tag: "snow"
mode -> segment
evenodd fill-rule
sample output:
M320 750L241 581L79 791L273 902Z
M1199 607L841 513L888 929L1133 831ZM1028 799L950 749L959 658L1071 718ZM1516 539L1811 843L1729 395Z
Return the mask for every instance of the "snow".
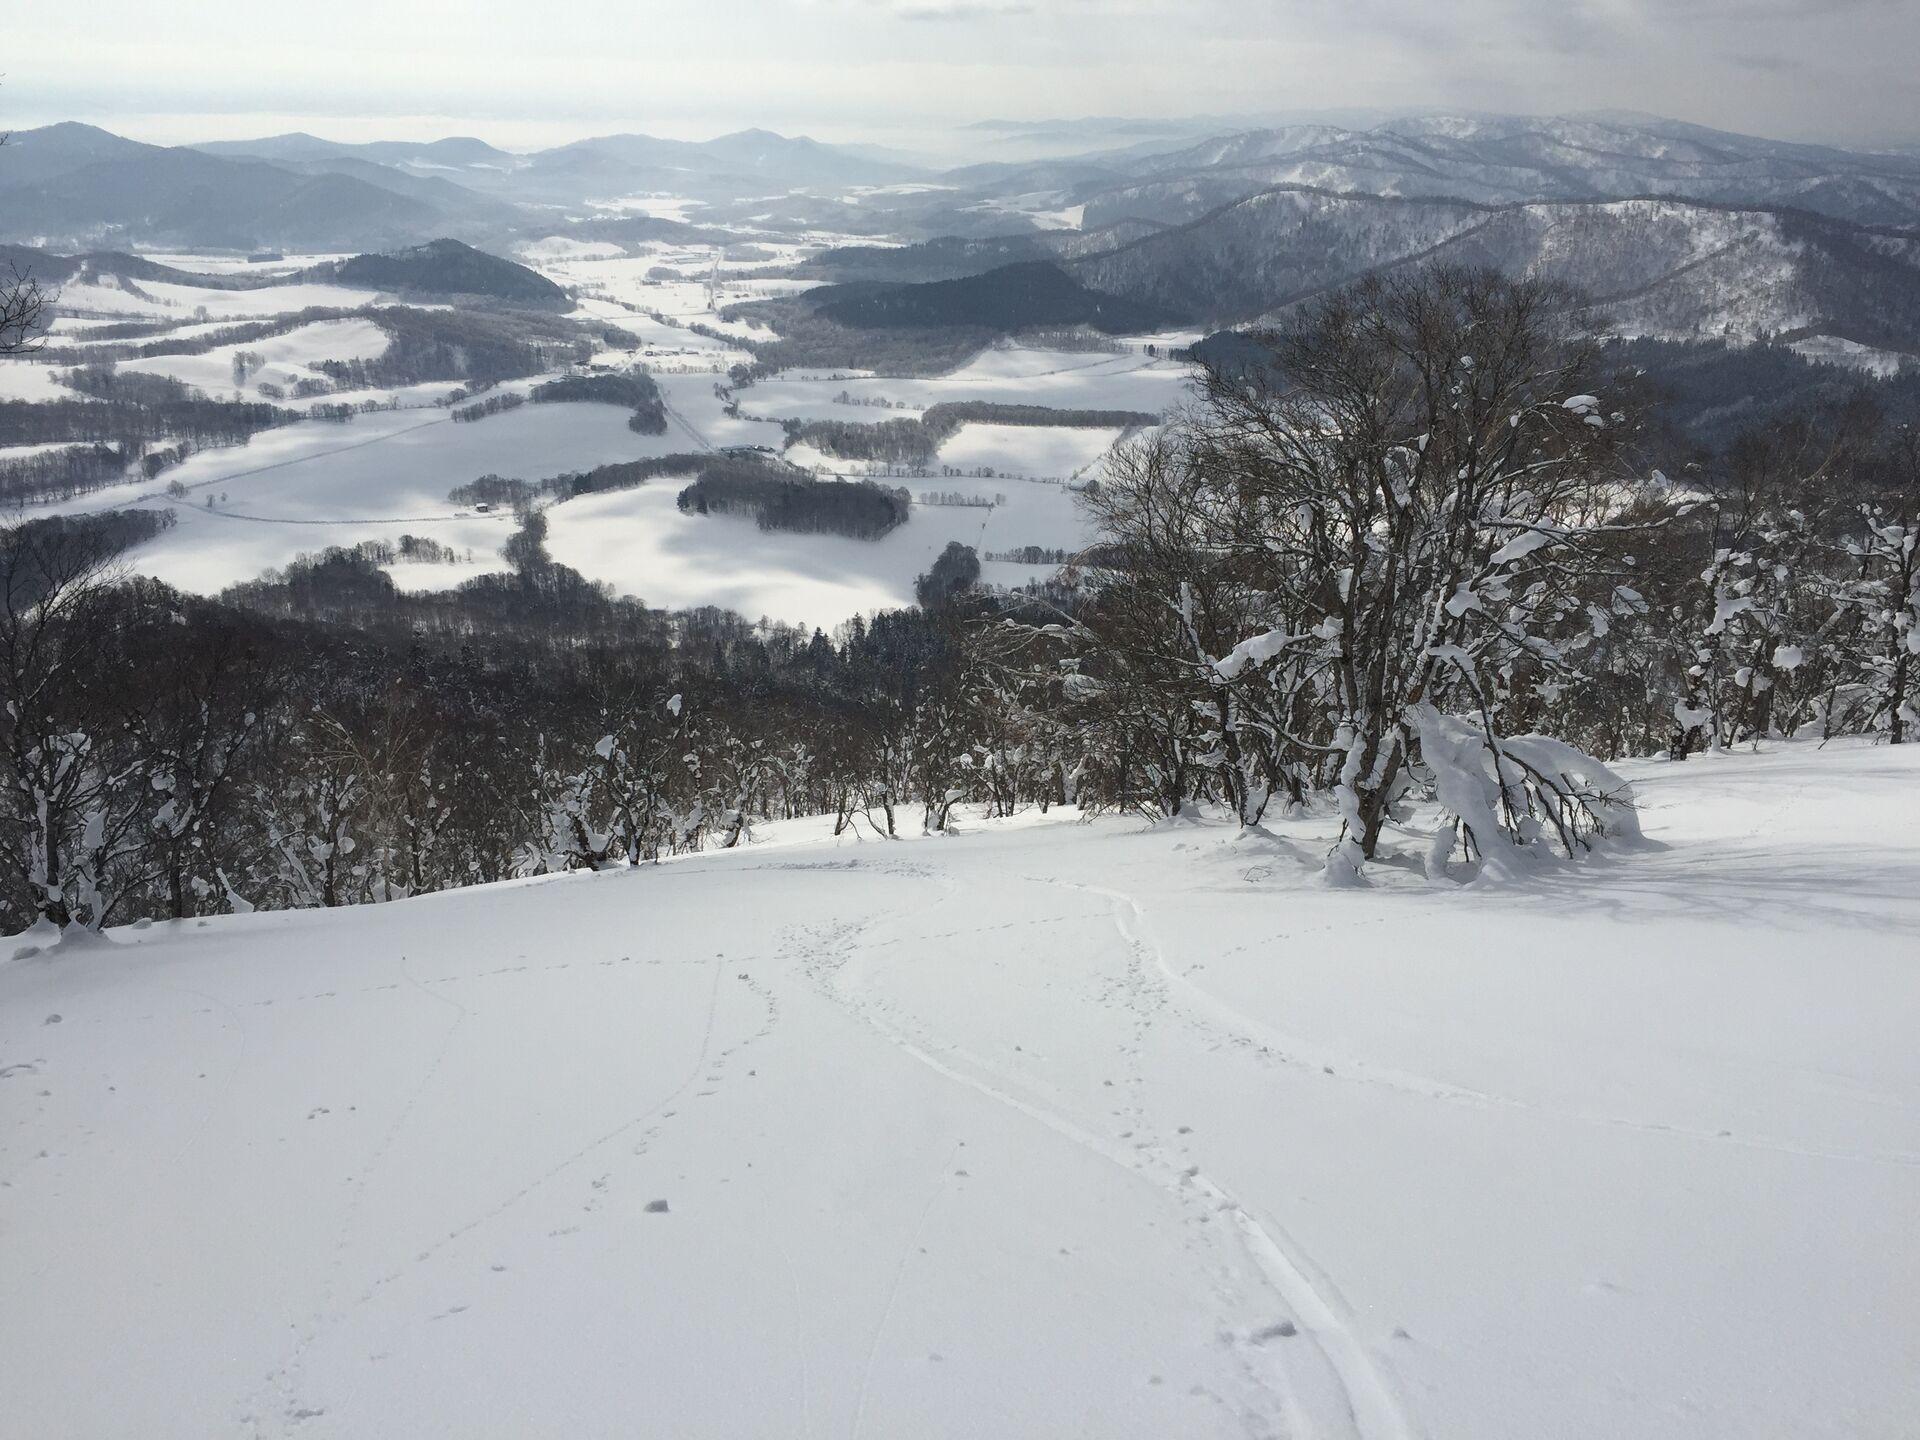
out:
M1907 353L1871 347L1852 340L1830 335L1816 335L1792 342L1787 347L1811 360L1858 369L1878 378L1886 378L1898 374L1902 366L1918 363L1915 356Z
M28 359L0 359L0 401L25 401L38 403L85 398L57 382L56 377L64 368Z
M222 399L239 389L247 400L262 400L258 386L269 382L288 392L300 380L317 378L313 363L328 360L346 361L377 358L390 347L390 335L372 320L359 317L317 322L299 327L284 334L218 348L195 355L165 355L121 362L120 369L170 376ZM234 354L244 352L259 356L262 363L242 387L235 387L232 368ZM326 396L322 401L333 402L336 397Z
M1098 464L1123 432L1110 428L1082 428L964 424L940 449L936 464L968 471L986 466L998 474L1064 479L1076 476Z
M918 384L937 388L937 399L971 399L1004 403L1042 404L1058 408L1124 409L1158 413L1189 398L1195 372L1187 364L1126 350L1121 353L1054 351L1008 344L990 348L956 371Z
M62 286L56 301L56 313L145 319L190 318L205 310L207 318L229 321L269 317L315 307L355 310L377 300L376 292L315 282L297 282L245 290L219 290L159 281L126 281L114 275L101 275Z
M1008 344L991 347L945 375L907 378L787 371L739 391L741 409L774 418L799 417L871 423L902 415L916 415L933 404L951 401L977 401L1085 409L1118 409L1160 414L1191 399L1194 370L1187 364L1129 349L1118 353L1062 351ZM835 403L843 391L856 401L887 400L898 408Z
M283 253L281 260L256 262L239 253L175 252L141 252L145 258L174 269L201 274L290 274L323 264L352 258L353 252Z
M600 210L644 215L653 218L684 222L691 222L697 219L695 212L708 207L706 201L663 193L644 193L591 202L593 208Z
M660 477L636 489L583 497L549 509L548 549L555 559L655 607L723 606L752 619L765 618L828 629L851 616L913 604L913 584L952 539L985 551L1028 545L1077 549L1086 542L1071 494L1061 486L1004 481L882 480L917 494L933 490L1009 494L1009 505L995 508L915 505L907 522L878 540L764 531L740 517L683 515L675 503L688 478ZM1006 564L991 567L988 579L1011 587L1050 573L1055 567Z
M970 211L1024 217L1040 230L1077 230L1083 227L1086 204L1061 205L1062 193L1057 191L1043 191L990 199L965 207Z
M609 242L585 242L558 235L550 235L521 246L519 252L522 259L532 265L549 261L610 259L622 257L626 253L622 246Z
M450 421L445 411L402 410L358 415L350 422L307 421L262 432L245 445L200 451L156 480L98 491L49 510L97 510L133 505L172 505L178 524L127 556L128 568L191 591L209 594L307 553L371 538L393 540L406 533L432 538L487 561L479 569L505 568L496 553L514 526L509 512L476 515L448 501L448 491L488 473L535 481L560 473L687 448L685 435L641 436L626 428L630 411L606 404L529 405L465 425ZM452 586L478 570L436 565L408 565L395 574L407 588ZM177 503L165 491L176 482L190 489Z
M209 594L326 547L413 534L451 545L471 562L394 567L395 582L408 589L443 588L504 565L498 549L512 529L508 513L474 516L447 501L448 490L490 472L533 481L618 460L744 444L780 448L785 438L774 420L796 414L877 422L949 398L1159 411L1178 402L1188 382L1188 367L1143 356L995 348L948 376L906 380L785 377L738 393L742 418L725 416L707 355L663 353L672 342L714 343L621 311L614 322L645 333L672 422L663 437L635 436L616 406L528 406L466 425L423 407L446 392L444 384L393 392L409 409L359 415L349 423L305 422L264 432L243 446L204 450L162 476L88 494L44 511L171 505L179 523L127 557L131 570ZM1073 551L1092 539L1068 479L1087 480L1120 432L1114 429L968 424L944 444L935 467L994 470L994 477L877 477L918 497L951 492L991 502L990 506L915 505L907 523L879 541L766 533L738 519L681 516L673 502L684 481L662 477L640 490L584 498L552 509L549 549L562 562L656 606L720 605L744 614L830 628L850 616L912 604L914 582L953 539L986 554L1031 546ZM369 321L321 321L249 346L268 361L253 379L280 383L310 360L377 354L386 336ZM231 350L199 356L159 357L127 364L230 394ZM1010 588L1044 577L1055 567L988 561L984 578ZM833 403L843 389L919 402L897 410ZM842 475L862 468L795 446L788 458ZM0 365L0 386L13 376L47 367ZM184 500L165 493L173 481L190 488Z
M687 1435L1590 1437L1896 1436L1920 1409L1920 1262L1916 927L1920 922L1920 752L1845 744L1632 766L1655 847L1469 894L1385 866L1374 890L1333 892L1314 884L1324 819L1239 838L1228 825L1026 815L932 843L831 842L821 820L771 827L761 845L635 871L528 881L349 911L258 914L113 932L109 944L0 961L0 1177L9 1224L0 1253L0 1366L11 1433L69 1437L612 1435Z

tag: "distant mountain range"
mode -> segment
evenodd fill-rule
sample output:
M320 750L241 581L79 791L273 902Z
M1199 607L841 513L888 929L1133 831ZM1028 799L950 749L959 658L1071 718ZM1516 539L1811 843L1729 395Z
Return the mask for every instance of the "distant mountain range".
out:
M1920 356L1920 233L1859 225L1798 211L1667 200L1551 202L1490 207L1455 201L1346 196L1284 186L1224 206L1199 220L1064 265L1086 287L1168 309L1193 322L1242 322L1265 317L1373 270L1427 261L1491 266L1507 273L1550 276L1576 285L1603 306L1619 332L1668 338L1787 339L1823 334Z
M1122 148L1025 163L973 165L930 176L886 156L755 129L698 142L620 133L518 155L470 137L347 145L300 133L194 147L150 146L77 123L21 132L0 150L0 240L89 252L151 247L389 252L448 235L495 250L551 234L633 243L670 230L691 243L725 240L728 225L787 236L837 230L891 243L827 251L801 268L810 279L882 287L831 298L841 325L982 324L1000 328L1035 306L1033 325L1131 320L1209 325L1253 322L1371 270L1439 258L1565 278L1601 300L1623 332L1677 338L1827 337L1920 355L1920 155L1863 153L1735 135L1654 117L1609 113L1543 118L1427 114L1356 125L1304 123L1195 136L1182 124L1140 125ZM653 194L696 202L697 229L646 214ZM991 271L997 278L918 295L912 285L973 281ZM1114 133L1102 120L1083 133Z
M14 134L0 151L0 238L69 247L130 246L236 248L271 246L316 250L368 249L454 229L478 231L511 220L512 208L442 180L422 178L352 157L287 157L283 162L207 153L193 148L149 146L86 125L62 124Z
M449 234L493 242L533 224L584 223L593 205L660 193L703 202L707 221L917 237L1034 234L1076 213L1083 231L1123 224L1181 225L1276 185L1338 193L1491 205L1663 196L1746 206L1787 206L1869 225L1920 226L1920 154L1858 152L1737 135L1650 116L1607 113L1558 117L1432 115L1395 118L1365 127L1317 122L1199 134L1202 122L1083 122L1062 126L982 122L982 131L1030 135L1044 129L1131 142L1115 148L1029 162L975 164L933 175L875 152L753 129L696 142L629 133L594 137L523 155L469 137L348 144L299 133L189 147L155 147L71 122L18 133L0 152L0 238L84 245L140 244L362 249Z
M190 147L149 146L88 125L66 123L15 133L0 151L0 239L77 248L127 246L341 250L375 249L452 233L494 241L528 228L566 223L524 207L583 206L651 191L723 202L817 186L831 190L884 185L914 173L903 166L808 139L750 130L699 143L630 135L600 137L528 155L514 155L465 136L430 142L337 143L300 133Z
M301 131L258 139L204 143L194 147L206 153L287 162L354 159L425 172L455 172L473 169L511 170L521 163L520 158L472 137L451 137L429 142L390 141L354 143L328 141Z
M1101 232L1060 232L987 240L949 239L905 247L849 247L825 251L802 267L802 273L840 282L876 282L890 313L1005 313L1013 293L1042 257L1077 286L1079 308L1092 316L1098 297L1136 307L1103 312L1153 317L1136 328L1175 323L1206 328L1257 323L1369 273L1432 261L1561 279L1591 296L1617 334L1673 340L1814 341L1821 337L1920 359L1920 231L1860 225L1802 211L1675 200L1563 201L1494 206L1451 200L1346 195L1288 185L1237 200L1180 227L1125 223ZM887 322L851 309L839 319L873 326Z
M1737 135L1655 117L1612 113L1543 118L1436 115L1391 120L1364 130L1312 123L1221 134L1190 145L1082 156L1075 160L960 170L948 178L1005 192L1054 191L1057 204L1085 204L1085 225L1123 218L1183 222L1250 193L1286 183L1345 193L1458 199L1493 204L1533 200L1625 198L1658 195L1736 203L1787 205L1865 223L1920 224L1920 155L1865 153Z

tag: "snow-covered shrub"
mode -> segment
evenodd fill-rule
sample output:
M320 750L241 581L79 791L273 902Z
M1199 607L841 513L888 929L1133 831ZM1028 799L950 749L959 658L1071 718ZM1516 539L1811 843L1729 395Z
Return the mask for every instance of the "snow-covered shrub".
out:
M1547 853L1570 859L1590 849L1596 839L1638 840L1640 831L1630 787L1605 765L1566 743L1541 735L1498 736L1480 721L1445 715L1429 704L1418 704L1410 712L1419 743L1418 769L1427 773L1444 818L1425 859L1429 876L1442 879L1456 845L1478 866L1477 874L1493 879L1514 879Z

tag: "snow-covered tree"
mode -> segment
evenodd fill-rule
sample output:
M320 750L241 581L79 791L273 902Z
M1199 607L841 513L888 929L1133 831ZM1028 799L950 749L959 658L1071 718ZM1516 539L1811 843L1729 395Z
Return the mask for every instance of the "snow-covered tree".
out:
M1593 338L1574 323L1572 297L1552 285L1472 271L1436 269L1367 281L1314 306L1266 339L1273 365L1266 377L1213 373L1202 406L1179 431L1123 458L1091 504L1103 528L1108 576L1079 621L1097 647L1081 683L1138 718L1127 727L1156 751L1145 767L1173 810L1197 773L1217 776L1222 794L1250 821L1276 790L1295 801L1311 779L1328 788L1343 834L1327 863L1330 880L1357 879L1418 759L1417 707L1471 716L1491 754L1515 717L1575 682L1592 641L1639 614L1631 540L1663 517L1644 508L1656 481L1632 472L1618 451L1628 421L1602 400ZM1537 837L1511 807L1498 811L1505 843L1527 845Z

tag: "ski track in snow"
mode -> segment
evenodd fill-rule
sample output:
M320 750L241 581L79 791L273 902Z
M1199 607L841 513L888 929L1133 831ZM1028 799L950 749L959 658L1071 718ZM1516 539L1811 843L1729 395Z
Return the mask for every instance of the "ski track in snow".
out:
M314 1341L344 1313L337 1302L343 1273L349 1262L352 1231L362 1209L367 1188L437 1076L460 1029L471 1017L471 1010L450 997L427 989L409 972L404 954L398 966L402 979L426 997L453 1010L455 1015L415 1086L352 1178L348 1199L342 1214L319 1304L302 1323L286 1362L266 1377L276 1393L282 1413L291 1421L311 1413L300 1402L305 1358Z
M886 1300L875 1326L863 1367L851 1430L851 1440L859 1440L864 1424L879 1355L892 1318L909 1264L937 1204L946 1191L953 1176L953 1169L965 1142L957 1141L940 1164L938 1175L915 1225L902 1248L888 1287Z
M153 1092L179 1125L151 1148L101 1100L13 1123L0 1191L51 1239L50 1260L18 1257L26 1338L154 1324L145 1277L262 1320L250 1341L150 1336L166 1363L128 1382L135 1403L170 1394L170 1434L370 1434L451 1377L368 1368L395 1335L422 1361L459 1354L447 1318L483 1304L471 1276L510 1259L519 1304L579 1304L587 1343L623 1343L621 1311L568 1288L577 1266L634 1264L626 1228L665 1162L725 1180L736 1159L763 1164L693 1231L721 1263L710 1308L698 1259L649 1300L656 1325L685 1311L720 1335L762 1327L738 1352L761 1366L741 1433L878 1440L914 1414L987 1422L995 1375L916 1371L917 1346L987 1316L986 1356L1022 1313L996 1305L976 1262L1020 1253L1050 1226L1099 1259L1061 1271L1096 1295L1130 1265L1125 1299L1177 1318L1131 1358L1183 1368L1191 1429L1285 1440L1396 1440L1552 1433L1558 1415L1570 1434L1750 1435L1814 1415L1809 1435L1900 1433L1911 1255L1896 1237L1912 1189L1911 1068L1900 1059L1901 950L1845 971L1875 1007L1826 996L1821 954L1793 948L1841 916L1816 869L1773 903L1799 919L1771 970L1746 953L1768 918L1741 905L1827 837L1798 811L1831 804L1790 770L1732 798L1714 872L1727 886L1704 908L1684 849L1622 856L1603 880L1647 921L1703 913L1747 999L1742 1045L1663 1044L1680 1074L1531 1095L1528 1064L1439 1037L1439 1058L1395 1068L1393 1016L1354 1039L1330 1002L1378 995L1379 977L1314 962L1331 929L1350 930L1368 961L1454 908L1445 897L1378 898L1326 925L1272 902L1266 875L1238 874L1231 839L1164 884L1168 850L1145 833L1069 841L1065 831L681 861L628 874L539 881L340 914L259 916L204 934L158 928L122 937L125 980L86 956L0 966L0 979L59 1004L19 1016L48 1046L1 1056L0 1081L61 1095L166 1059L198 1059L203 1085ZM250 1268L192 1290L200 1233L174 1221L154 1264L72 1219L72 1206L110 1203L118 1171L140 1153L163 1204L276 1195L278 1120L298 1088L250 1106L284 1036L325 1062L361 1018L408 1042L383 1072L378 1108L305 1162L333 1189L286 1216L286 1273L271 1230L235 1246ZM477 1157L457 1183L419 1192L443 1123L477 1113L465 1086L519 1042L516 1006L530 994L562 1028L597 1007L602 1036L649 1035L648 1064L556 1078L552 1094L592 1097L560 1111L538 1143ZM110 1404L69 1340L20 1369L28 1416L105 1415ZM867 1150L821 1115L829 1162L808 1151L814 1115L781 1087L809 1083L835 1100L848 1084L887 1135L926 1133L925 1148ZM1863 925L1910 923L1913 846L1894 839L1857 895ZM1340 1186L1410 1144L1435 1146L1430 1205ZM1026 1169L1002 1172L991 1218L970 1208L956 1165L977 1126ZM670 1389L698 1417L703 1362L641 1339L634 1363ZM845 1233L848 1213L872 1228L871 1256L825 1268L805 1237ZM1591 1176L1606 1209L1531 1222L1527 1207ZM1066 1351L1065 1384L1126 1384L1118 1354ZM628 1377L585 1380L607 1423L580 1434L623 1434ZM1808 1323L1792 1353L1760 1358L1775 1296ZM739 953L695 941L730 895L745 897ZM1481 1187L1515 1202L1519 1242L1460 1202ZM1537 1147L1555 1175L1508 1187L1486 1167ZM1742 1218L1735 1199L1772 1175L1796 1207ZM1218 939L1194 932L1194 897L1226 905L1255 886ZM1511 1013L1554 1020L1570 996L1549 977ZM742 1051L786 1027L753 1061L786 1105L736 1082ZM227 1149L223 1123L248 1139L212 1194L194 1173ZM1696 976L1675 992L1683 1014L1713 1015L1718 992ZM1372 1116L1384 1138L1355 1166L1335 1146ZM424 1426L473 1424L472 1397L453 1389ZM485 1344L525 1343L526 1314L487 1316ZM1647 1137L1613 1185L1593 1166L1623 1152L1608 1132ZM551 1060L530 1035L518 1081L545 1092ZM1809 999L1812 1041L1766 985ZM661 926L659 942L622 953L635 914ZM246 953L262 946L309 962L263 972ZM1515 922L1542 923L1538 896L1504 897ZM819 1199L884 1175L858 1209ZM1022 1180L1058 1191L1031 1214L1019 1210ZM1773 1077L1757 1104L1732 1089L1750 1070ZM1174 1425L1108 1420L1113 1433L1180 1434ZM1705 764L1667 783L1717 793ZM815 1045L832 1046L831 1078L806 1074ZM1620 967L1623 982L1669 984L1667 971ZM1659 964L1686 958L1692 933L1668 940ZM1401 1318L1423 1343L1403 1348L1384 1331ZM769 1119L801 1132L760 1151ZM1234 964L1271 950L1298 970ZM572 1401L528 1378L525 1390L547 1406ZM1818 1162L1760 1166L1737 1149ZM1457 1061L1482 1089L1437 1078ZM115 1434L96 1422L35 1433ZM1906 802L1869 768L1882 805ZM119 1269L90 1274L95 1249Z
M1352 1327L1350 1311L1333 1286L1272 1223L1264 1223L1195 1165L1182 1165L1160 1142L1105 1138L1053 1108L1010 1093L1015 1081L953 1043L912 1036L859 988L848 957L875 948L865 938L873 928L904 929L964 894L951 877L887 866L870 866L868 872L896 877L937 879L944 890L934 900L902 916L882 914L821 938L839 952L838 957L810 956L815 983L898 1049L943 1077L1024 1116L1058 1136L1156 1187L1189 1213L1197 1206L1228 1217L1248 1257L1315 1346L1337 1383L1342 1434L1354 1440L1417 1440L1419 1433L1382 1366ZM1309 1410L1299 1377L1283 1377L1279 1386L1249 1363L1248 1374L1273 1399L1286 1436L1321 1434L1314 1417L1329 1418L1325 1396ZM1138 906L1129 896L1087 887L1114 900L1113 924L1128 955L1128 989L1136 1010L1135 1050L1153 1023L1158 1002L1147 999L1139 959L1143 947L1121 920L1118 905ZM1147 1122L1136 1100L1132 1110L1135 1135ZM895 939L907 944L927 937L909 929ZM1143 1079L1136 1068L1128 1083L1137 1090Z
M349 1249L349 1236L366 1184L436 1077L458 1030L472 1012L452 997L423 985L400 964L403 978L422 993L460 1012L412 1093L355 1178L353 1196L342 1219L334 1264L320 1306L304 1323L285 1363L266 1378L285 1424L296 1425L324 1414L325 1408L302 1403L303 1362L311 1347L355 1308L369 1303L383 1290L509 1212L590 1157L653 1120L674 1118L673 1106L704 1080L717 1080L732 1056L770 1033L778 1021L779 1004L767 987L741 972L739 977L765 1009L762 1027L712 1056L722 968L748 962L719 954L712 961L646 962L702 965L713 972L697 1054L677 1086L643 1110L578 1147L485 1209L424 1246L411 1260L373 1278L349 1304L334 1301ZM549 965L504 967L472 975L442 977L437 984L464 983L497 975L569 970L573 961ZM240 1416L262 1440L271 1433L263 1428L258 1397ZM630 1154L644 1155L663 1128L657 1123L642 1131ZM592 962L603 966L634 963L630 957ZM597 1196L603 1194L610 1177L602 1177L591 1187ZM576 1227L548 1231L549 1238L558 1238ZM597 1198L584 1208L597 1209Z
M1319 1073L1332 1079L1473 1108L1518 1111L1546 1120L1612 1127L1695 1142L1738 1147L1802 1158L1920 1168L1920 1154L1897 1151L1856 1151L1796 1145L1780 1141L1556 1107L1464 1087L1443 1080L1379 1066L1347 1055L1307 1054L1313 1047L1237 1010L1171 965L1158 945L1143 941L1162 977L1185 996L1196 1024L1221 1027L1230 1043L1251 1048L1274 1063ZM1102 895L1129 912L1138 926L1147 924L1144 910L1132 896L1102 887L1063 881L1046 881ZM1290 933L1273 936L1276 943L1294 938Z

